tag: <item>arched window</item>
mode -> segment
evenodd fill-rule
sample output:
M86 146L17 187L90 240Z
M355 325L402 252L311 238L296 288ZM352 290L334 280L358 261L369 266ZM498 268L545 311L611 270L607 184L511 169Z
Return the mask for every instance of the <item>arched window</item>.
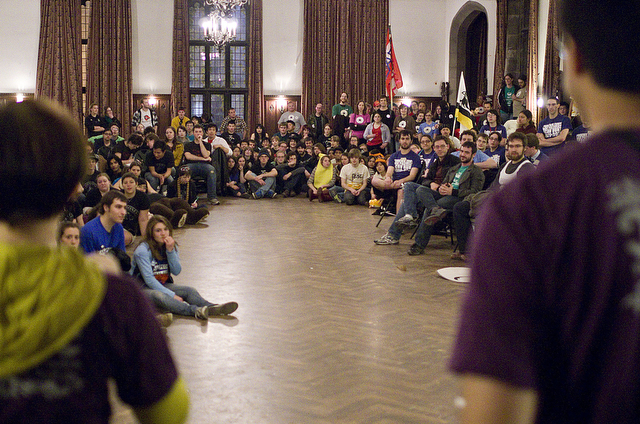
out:
M190 19L190 76L189 80L191 111L192 115L200 116L204 113L210 114L213 122L219 124L229 108L235 108L237 115L243 119L246 115L246 102L248 91L248 72L247 67L249 47L248 14L248 7L240 8L233 14L238 23L236 37L234 41L227 44L220 50L212 44L204 41L204 31L201 25L202 19L207 18L208 10L203 1L190 1L189 13Z

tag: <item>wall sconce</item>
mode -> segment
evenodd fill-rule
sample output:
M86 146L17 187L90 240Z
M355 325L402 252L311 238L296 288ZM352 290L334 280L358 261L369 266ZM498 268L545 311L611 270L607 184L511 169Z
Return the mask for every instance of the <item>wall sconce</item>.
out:
M149 105L153 107L155 107L157 104L157 98L153 97L155 96L150 96L149 99Z
M280 113L284 113L285 110L287 106L287 100L283 97L285 96L279 96L277 99L277 106L280 111Z
M537 105L540 109L544 108L545 104L545 102L543 98L541 97L539 97L537 101Z
M16 102L19 103L23 102L24 100L24 94L20 93L17 93L16 96Z
M401 102L408 107L412 106L411 105L412 100L410 98L406 97L404 98L403 98Z

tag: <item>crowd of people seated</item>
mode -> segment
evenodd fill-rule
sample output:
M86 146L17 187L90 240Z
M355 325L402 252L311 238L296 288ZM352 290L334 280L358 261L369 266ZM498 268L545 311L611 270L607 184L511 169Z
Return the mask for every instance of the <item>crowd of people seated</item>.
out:
M552 98L547 102L548 116L536 125L526 107L526 77L506 74L494 109L490 101L480 97L473 108L474 128L461 131L454 122L455 109L443 101L430 111L425 101L394 105L385 95L371 104L360 100L353 109L345 92L327 117L323 103L318 103L306 120L291 101L278 121L277 133L271 135L261 123L250 132L245 121L231 108L218 126L207 117L187 116L181 107L162 137L157 134L158 120L154 110L145 101L134 114L131 123L132 134L125 139L120 122L108 106L100 116L98 104L92 105L85 121L88 138L89 169L80 189L66 207L65 219L82 226L99 215L103 198L113 189L123 193L126 205L123 223L125 245L131 244L135 236L145 236L149 216L163 216L174 229L206 220L211 206L220 204L219 196L253 199L306 196L310 201L333 202L377 208L377 212L396 216L391 228L376 244L397 244L405 228L417 228L416 241L408 253L419 254L424 252L430 236L442 218L453 214L453 222L462 229L456 259L466 259L466 240L472 226L468 224L484 194L496 189L495 180L505 181L524 159L536 166L563 148L570 140L583 141L589 134L584 124L573 130L567 106ZM197 194L206 192L206 201Z

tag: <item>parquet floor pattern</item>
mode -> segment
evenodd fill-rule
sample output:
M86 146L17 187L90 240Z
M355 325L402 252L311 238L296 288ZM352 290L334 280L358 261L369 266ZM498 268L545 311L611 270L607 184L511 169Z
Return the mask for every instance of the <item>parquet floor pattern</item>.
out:
M399 246L375 246L372 239L382 236L392 219L386 217L378 229L369 209L332 203L317 204L304 198L252 200L224 198L221 206L214 207L207 223L175 231L184 270L175 281L196 287L204 297L214 302L237 301L240 306L234 317L212 319L204 323L193 319L177 318L167 332L176 361L189 386L192 404L189 423L322 424L345 423L447 423L456 422L453 401L458 389L454 378L446 369L464 285L439 278L437 268L462 265L449 259L452 244L441 236L433 236L426 255L412 257L405 254L411 243L405 234ZM118 408L112 422L125 423L131 419L126 410Z

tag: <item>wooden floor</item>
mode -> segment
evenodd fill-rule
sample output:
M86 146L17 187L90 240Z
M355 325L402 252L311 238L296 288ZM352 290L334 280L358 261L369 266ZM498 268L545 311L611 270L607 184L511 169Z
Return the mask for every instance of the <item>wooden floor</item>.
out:
M406 254L411 242L405 234L398 246L376 246L372 240L383 235L393 218L385 218L379 228L374 228L378 218L367 208L333 203L310 203L306 198L249 200L224 198L220 206L215 206L206 224L176 230L183 270L176 282L194 286L211 302L238 301L239 307L233 318L217 318L204 322L187 318L177 318L167 332L178 368L188 384L192 402L189 423L321 424L330 423L450 423L456 421L453 400L457 393L456 380L446 369L464 285L439 278L436 269L462 264L449 259L452 244L440 236L433 236L425 255L413 257ZM119 406L114 413L113 423L132 423L131 413Z

